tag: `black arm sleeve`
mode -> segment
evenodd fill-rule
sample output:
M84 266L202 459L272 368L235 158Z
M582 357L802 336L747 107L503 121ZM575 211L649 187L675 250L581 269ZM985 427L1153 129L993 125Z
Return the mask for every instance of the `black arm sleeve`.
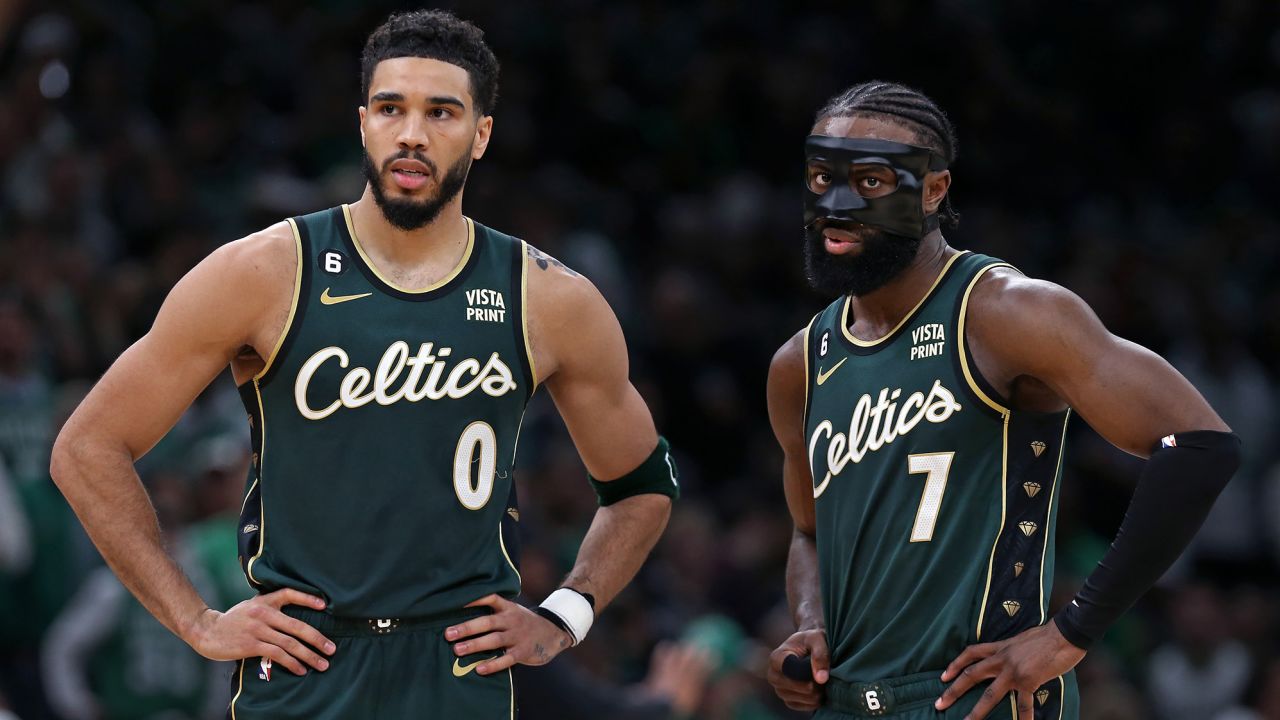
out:
M1162 576L1189 544L1217 498L1238 467L1240 460L1240 439L1232 432L1194 431L1165 438L1145 466L1124 519L1108 552L1074 599L1053 617L1066 640L1083 649L1100 639L1108 627Z

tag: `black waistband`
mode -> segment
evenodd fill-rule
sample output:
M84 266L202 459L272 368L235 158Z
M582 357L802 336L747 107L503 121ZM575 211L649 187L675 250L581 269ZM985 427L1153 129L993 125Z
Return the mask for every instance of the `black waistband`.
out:
M940 678L942 670L868 682L847 682L831 677L825 687L828 707L838 712L866 717L879 717L934 701L941 695L945 687Z
M463 608L415 617L362 618L336 616L329 613L290 604L281 610L287 615L300 620L315 628L325 635L339 637L374 636L436 629L491 613L489 607Z

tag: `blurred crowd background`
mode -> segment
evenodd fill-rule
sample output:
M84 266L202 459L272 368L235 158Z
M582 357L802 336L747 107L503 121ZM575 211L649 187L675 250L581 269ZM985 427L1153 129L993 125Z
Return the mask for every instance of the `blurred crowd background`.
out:
M634 379L678 453L686 491L654 556L580 647L523 681L524 718L790 718L761 677L767 653L792 631L782 585L791 526L780 487L780 457L765 417L764 386L770 354L828 301L809 292L801 276L801 148L816 108L847 85L879 76L921 87L951 114L961 139L952 197L963 218L951 243L1001 257L1081 293L1114 332L1159 351L1193 381L1244 440L1245 463L1188 554L1080 667L1085 719L1280 719L1280 460L1276 432L1280 342L1280 237L1274 169L1280 165L1280 5L1271 0L1032 3L971 0L837 2L481 1L448 6L482 26L503 67L492 146L470 176L464 210L487 225L521 236L591 277L613 304L629 337ZM11 0L0 4L0 716L30 718L218 718L225 708L230 666L205 663L151 619L107 572L47 474L49 446L63 420L108 363L147 329L169 287L214 247L289 216L353 200L361 193L358 55L366 36L397 4L384 1ZM249 593L236 565L233 534L247 462L248 435L229 373L212 384L164 442L138 464L175 552L210 602L227 607ZM567 569L596 504L582 468L545 392L530 407L518 461L525 593L538 601ZM1141 464L1098 439L1078 418L1072 425L1063 493L1055 603L1070 595L1114 535Z

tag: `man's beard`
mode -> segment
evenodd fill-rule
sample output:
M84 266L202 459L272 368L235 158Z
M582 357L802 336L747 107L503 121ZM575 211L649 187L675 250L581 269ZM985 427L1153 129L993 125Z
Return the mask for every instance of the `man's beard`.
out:
M432 222L438 215L442 208L455 198L465 185L471 163L470 153L464 153L448 170L441 179L439 175L437 166L422 153L403 150L383 163L383 172L378 172L366 148L361 169L372 191L375 202L388 222L402 230L409 231L418 229ZM383 185L383 178L388 175L387 167L393 160L410 158L426 164L434 178L440 178L440 184L435 195L423 199L397 198L388 197Z
M906 269L914 259L921 244L921 239L894 234L880 229L869 228L862 236L862 251L854 256L834 255L826 251L822 231L823 223L819 221L805 230L804 257L805 272L811 288L828 297L848 295L862 296L882 287Z

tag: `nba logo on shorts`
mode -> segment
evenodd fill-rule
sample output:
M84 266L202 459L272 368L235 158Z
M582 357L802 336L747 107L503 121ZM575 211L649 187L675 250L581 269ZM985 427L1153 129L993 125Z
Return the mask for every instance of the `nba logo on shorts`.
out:
M269 658L260 658L260 667L259 678L269 682L271 678L272 662Z

